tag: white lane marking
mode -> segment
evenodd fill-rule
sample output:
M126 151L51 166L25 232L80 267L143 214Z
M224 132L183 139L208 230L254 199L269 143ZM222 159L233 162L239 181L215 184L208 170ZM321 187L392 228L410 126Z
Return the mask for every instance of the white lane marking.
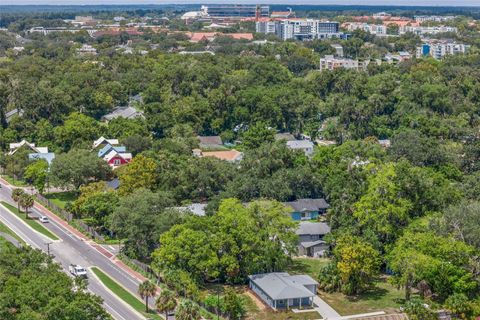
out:
M136 314L140 316L139 319L144 319L146 318L142 315L136 310L126 302L118 296L101 281L92 269L92 267L88 267L89 270L92 275L99 284L106 290L115 298L119 301L131 311ZM118 285L128 292L131 292L127 289L120 283L114 279L111 279ZM95 266L96 268L108 276L108 274L99 267Z
M37 245L37 243L31 239L24 233L7 219L1 215L0 214L0 219L15 233L21 238L29 245L35 248L40 249L41 249L39 245Z
M115 319L120 320L128 320L122 316L112 307L104 301L103 303L105 307L105 309L109 310L109 312Z
M1 215L0 216L0 220L10 229L27 243L27 245L31 246L35 248L43 250L39 245L24 233L7 219ZM104 301L104 305L109 309L109 313L116 319L121 320L128 320L122 316L112 307ZM70 275L69 271L64 267L63 266L63 271L69 275ZM9 210L4 207L0 204L5 210ZM59 261L60 265L62 265L61 261L60 263ZM93 291L89 290L93 293L95 293ZM8 214L12 215L10 212ZM90 273L94 274L93 272Z
M0 202L0 207L7 211L8 213L20 222L29 229L34 232L38 235L43 239L44 239L44 242L48 241L51 242L62 242L62 240L55 240L48 237L44 235L38 231L34 229L23 220L15 214L2 204ZM56 235L52 232L52 234Z

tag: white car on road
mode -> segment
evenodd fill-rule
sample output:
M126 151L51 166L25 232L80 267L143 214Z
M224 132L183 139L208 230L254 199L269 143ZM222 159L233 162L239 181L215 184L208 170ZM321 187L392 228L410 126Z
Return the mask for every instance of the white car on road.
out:
M78 277L87 277L87 273L86 269L79 265L71 264L69 266L69 271L73 276Z

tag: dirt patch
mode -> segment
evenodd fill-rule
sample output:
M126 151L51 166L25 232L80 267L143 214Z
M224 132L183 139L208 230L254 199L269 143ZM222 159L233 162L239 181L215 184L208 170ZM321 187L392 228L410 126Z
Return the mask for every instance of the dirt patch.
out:
M267 309L266 305L261 301L259 297L252 292L253 291L246 289L248 290L244 290L243 294L249 297L254 303L260 311Z

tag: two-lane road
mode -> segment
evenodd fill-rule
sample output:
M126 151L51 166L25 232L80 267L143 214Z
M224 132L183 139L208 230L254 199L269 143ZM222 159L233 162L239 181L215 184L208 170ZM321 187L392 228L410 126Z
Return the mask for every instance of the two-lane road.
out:
M0 219L29 245L35 248L47 251L47 243L49 243L50 252L54 257L57 262L61 264L65 271L68 270L68 265L72 263L88 267L96 266L100 268L112 278L122 285L132 293L136 294L139 283L143 280L141 276L133 272L127 268L111 254L99 246L76 234L63 225L61 220L55 219L57 217L51 217L50 222L43 225L59 237L60 241L53 241L46 237L34 231L8 210L0 206ZM108 290L89 272L89 290L103 298L105 308L115 319L124 320L129 320L144 319L144 317L127 305L116 296ZM0 189L0 200L14 204L10 196L10 189L4 185ZM40 211L36 208L32 208L30 215L35 216L41 215Z

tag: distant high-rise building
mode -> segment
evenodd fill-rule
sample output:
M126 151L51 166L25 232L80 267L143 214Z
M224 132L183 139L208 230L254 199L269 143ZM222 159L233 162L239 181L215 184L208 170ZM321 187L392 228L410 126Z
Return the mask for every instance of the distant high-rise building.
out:
M387 26L385 25L370 24L366 23L356 22L350 22L345 24L346 29L349 31L353 31L359 29L372 34L377 35L386 35L387 33Z
M467 53L470 47L471 46L465 44L447 41L430 41L425 43L421 46L417 48L416 54L417 58L428 56L430 56L436 59L441 59L447 55L451 55L462 54Z
M307 40L331 38L343 38L347 36L339 31L339 22L327 22L311 19L284 19L286 20L264 21L258 21L256 24L256 32L261 33L274 34L283 40L293 39L300 40Z
M201 10L203 12L212 18L254 18L269 17L270 11L270 7L267 5L251 5L229 4L211 4L207 5L202 5Z

